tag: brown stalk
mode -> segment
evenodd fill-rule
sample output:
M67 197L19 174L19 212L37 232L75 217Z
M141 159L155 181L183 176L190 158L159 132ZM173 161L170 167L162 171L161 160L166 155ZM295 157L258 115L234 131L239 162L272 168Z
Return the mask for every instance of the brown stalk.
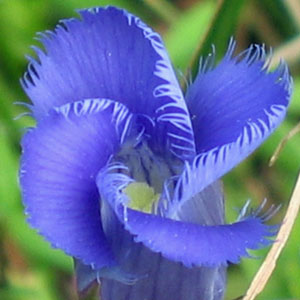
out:
M277 260L285 245L291 232L292 228L298 214L299 209L300 205L300 174L299 174L287 211L282 224L278 233L276 240L260 268L258 271L245 295L242 299L245 300L253 300L256 296L262 292L268 281L274 269L275 269Z
M300 132L300 123L298 123L281 141L277 147L269 162L269 165L270 167L274 165L275 162L279 156L282 150L288 141L295 135Z

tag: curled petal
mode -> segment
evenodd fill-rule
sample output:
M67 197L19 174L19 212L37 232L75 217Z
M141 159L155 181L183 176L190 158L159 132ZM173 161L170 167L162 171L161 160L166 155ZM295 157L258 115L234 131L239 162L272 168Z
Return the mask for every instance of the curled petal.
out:
M21 162L20 178L23 198L29 223L35 228L55 247L60 248L70 255L74 256L85 264L97 268L114 265L114 258L103 231L100 214L99 195L95 181L96 174L107 162L111 155L117 151L129 127L131 116L126 108L122 105L109 100L92 99L68 104L53 110L39 122L37 128L31 129L25 136L22 141L23 152Z
M63 21L61 25L57 26L54 32L49 31L40 35L40 39L45 48L46 52L36 49L38 60L30 59L30 65L22 81L23 88L33 103L33 113L38 120L53 107L66 103L89 98L109 98L124 104L135 114L145 114L157 121L154 145L168 145L175 154L185 157L189 157L194 154L195 150L192 127L183 96L160 36L139 19L123 10L112 7L79 11L82 19L71 19Z
M229 171L254 151L276 128L284 118L291 94L292 88L292 81L286 64L282 62L276 70L268 72L269 61L266 57L264 48L256 45L235 57L231 57L235 47L235 42L231 42L227 53L221 62L215 68L211 57L208 62L203 64L195 81L188 90L187 101L193 124L195 135L197 154L192 163L187 164L178 181L173 201L175 206L171 208L170 214L176 213L177 204L188 200Z
M203 153L237 141L240 136L248 135L248 143L251 148L251 141L259 135L264 139L279 125L285 114L291 94L292 88L292 81L286 64L283 62L273 71L268 71L270 58L267 59L264 47L254 45L239 55L234 57L232 55L235 47L235 43L231 42L227 53L221 62L214 68L211 61L206 67L202 66L193 84L189 87L186 98L192 121L195 132L196 145L198 153Z
M135 235L137 242L141 242L153 251L162 253L163 256L173 261L182 262L186 267L199 266L213 267L221 265L225 266L229 263L238 263L242 256L248 257L247 249L257 249L270 243L265 237L271 236L268 226L264 225L259 218L250 218L233 224L227 225L204 226L161 218L153 215L141 213L133 210L128 210L126 217L124 217L125 228Z
M134 235L136 242L141 242L152 251L161 253L166 258L170 260L183 263L186 267L198 266L213 267L222 265L225 266L229 263L238 263L242 256L248 256L247 249L257 249L270 243L270 241L265 238L273 235L272 228L264 224L260 217L252 214L235 223L226 225L216 225L208 226L187 222L183 222L161 217L156 215L145 213L128 208L127 205L129 200L122 190L133 180L125 174L111 173L109 168L100 172L97 179L98 187L101 195L109 204L114 210L120 221L130 233Z
M223 299L226 283L226 267L221 266L214 268L189 268L178 262L168 260L159 253L155 253L146 247L141 243L136 243L133 236L124 228L123 223L119 221L115 211L112 206L106 199L107 195L113 193L118 186L122 190L131 180L125 173L127 169L119 165L110 166L110 171L118 170L123 172L123 174L108 174L105 180L99 179L105 187L105 191L101 193L102 201L101 214L105 231L108 237L120 269L125 274L133 274L136 280L133 284L126 284L117 278L111 279L100 275L101 287L101 296L103 299L134 300L146 299L173 300L192 300L205 299L218 300ZM203 201L208 204L208 200L215 200L218 188L214 187L214 189L206 192L207 200L203 197ZM196 220L201 223L204 220L208 221L213 221L217 218L215 214L212 214L212 219L208 220L204 217ZM114 207L118 207L117 202L112 202ZM110 181L112 185L106 185L106 180ZM209 207L215 207L210 202ZM186 218L191 218L189 214Z
M226 283L226 275L224 267L212 268L187 268L180 263L171 261L161 256L161 254L152 252L140 243L135 243L129 233L121 227L118 235L121 237L123 246L118 249L121 267L128 272L133 272L142 276L134 285L126 285L114 280L109 280L105 278L101 279L101 297L104 299L132 300L149 299L166 300L170 299L175 300L197 300L202 299L219 300L223 299Z

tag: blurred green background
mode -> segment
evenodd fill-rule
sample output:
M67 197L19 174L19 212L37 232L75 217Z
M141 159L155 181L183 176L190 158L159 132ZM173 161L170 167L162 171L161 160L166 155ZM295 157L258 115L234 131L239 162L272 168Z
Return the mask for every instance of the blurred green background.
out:
M25 127L34 125L32 120L26 116L16 120L13 119L25 111L23 107L12 104L17 101L28 101L20 87L19 80L26 68L25 54L34 55L29 45L40 45L34 38L36 32L54 28L59 19L76 16L76 9L94 6L115 5L123 7L136 14L158 31L163 36L178 75L181 80L193 56L197 61L199 56L208 54L213 42L216 46L218 59L224 54L229 38L234 35L238 44L238 50L244 49L251 43L263 43L273 48L274 62L278 62L281 56L288 61L294 78L295 90L287 118L271 138L253 155L225 177L226 205L228 221L233 221L237 214L235 208L244 204L251 197L253 205L258 205L264 198L268 198L268 203L283 204L282 210L271 221L278 224L283 218L300 165L300 134L296 136L287 144L274 167L268 167L268 161L279 142L299 121L300 113L300 0L229 0L223 1L205 0L201 1L191 0L121 0L117 1L91 0L0 0L0 300L49 300L76 299L74 279L72 273L72 261L58 250L54 250L33 230L26 224L21 202L17 178L20 149L19 142ZM258 299L300 299L300 220L297 220L291 236L268 285ZM242 295L248 287L266 252L264 251L252 253L258 258L252 259L244 259L240 265L230 267L226 299L234 299ZM190 73L194 74L196 68L192 68ZM90 294L89 299L95 299Z

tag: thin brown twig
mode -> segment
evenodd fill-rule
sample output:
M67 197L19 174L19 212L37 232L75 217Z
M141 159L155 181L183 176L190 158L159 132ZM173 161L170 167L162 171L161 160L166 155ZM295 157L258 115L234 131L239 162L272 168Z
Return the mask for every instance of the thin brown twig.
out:
M244 297L243 300L253 300L257 295L261 293L268 281L274 269L275 269L277 260L285 245L291 232L292 228L298 214L300 206L300 173L299 175L285 216L285 217L278 233L276 240L263 263L258 271Z
M270 167L274 165L275 162L279 156L282 150L288 141L295 135L300 132L300 123L298 123L281 141L277 147L269 162L269 165Z

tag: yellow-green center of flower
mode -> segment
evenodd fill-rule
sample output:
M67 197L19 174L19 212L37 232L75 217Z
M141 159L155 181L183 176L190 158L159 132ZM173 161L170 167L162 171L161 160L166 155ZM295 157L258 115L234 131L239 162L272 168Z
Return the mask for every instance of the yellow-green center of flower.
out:
M147 183L139 182L135 182L130 184L124 189L125 194L129 197L130 201L128 207L132 208L133 209L147 213L151 213L152 206L154 202L156 202L159 198L160 194L156 194L153 188L146 184Z

